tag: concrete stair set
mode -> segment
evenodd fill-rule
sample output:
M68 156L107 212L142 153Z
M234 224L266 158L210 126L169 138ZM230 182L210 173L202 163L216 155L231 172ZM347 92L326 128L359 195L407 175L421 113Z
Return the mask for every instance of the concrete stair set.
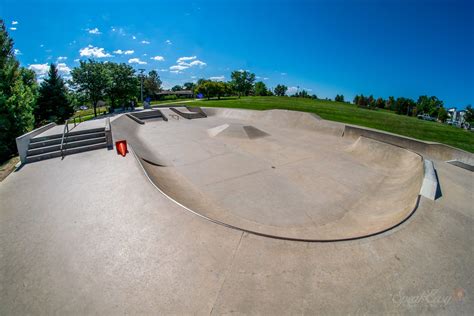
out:
M63 154L68 155L107 147L107 143L105 133L105 127L97 128L70 132L65 136L63 146ZM27 163L34 162L50 158L61 157L61 144L62 134L51 135L31 138L28 148L26 160Z

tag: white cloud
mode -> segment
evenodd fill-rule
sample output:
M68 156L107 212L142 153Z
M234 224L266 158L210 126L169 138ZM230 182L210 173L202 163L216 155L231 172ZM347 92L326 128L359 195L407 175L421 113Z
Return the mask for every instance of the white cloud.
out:
M151 57L150 59L157 61L163 61L165 60L163 56L162 56L156 55L158 56Z
M64 63L58 63L57 66L58 72L63 75L65 74L69 74L71 71L71 69Z
M286 76L288 74L284 72L281 73L282 76Z
M209 78L210 80L215 81L225 81L225 76L223 75L221 76L214 76Z
M12 25L16 25L20 22L17 21L12 21Z
M196 60L192 61L190 64L189 62L189 66L194 67L192 66L196 66L203 67L207 65L206 63L199 60Z
M114 56L110 54L106 52L105 52L104 48L93 47L92 45L88 45L87 47L80 49L79 54L80 52L80 56L90 57L103 58L108 57L112 57Z
M183 63L187 61L194 60L198 57L196 56L190 56L188 57L182 57L178 58L176 62L179 63L177 64Z
M79 62L81 60L79 59L74 59L74 62Z
M88 33L98 35L102 34L97 27L96 28L90 29L88 29Z
M288 87L288 89L286 93L287 95L291 95L295 94L298 90L298 87L292 86L294 87Z
M128 55L133 54L134 52L134 50L126 50L124 51L120 49L113 51L113 53L121 55L121 54Z
M13 31L17 30L17 28L15 27L10 27L9 29Z
M150 42L145 40L142 40L141 43L144 44L150 44Z
M48 63L44 63L46 64L32 64L27 68L35 72L37 76L43 76L47 74L49 70L49 66L50 67Z
M176 63L178 64L170 67L169 66L170 72L175 73L179 73L188 68L197 66L202 68L203 67L207 65L206 63L199 60L197 60L197 56L185 56L177 59ZM192 62L187 62L190 61Z
M128 60L129 61L127 62L132 64L133 63L142 65L144 64L148 64L144 61L142 61L138 58L132 58Z
M269 78L268 77L264 77L263 80L268 80Z
M43 48L44 46L44 44L40 44L40 47Z
M171 45L172 44L171 39L170 41L169 39L165 41L166 44Z
M163 68L162 69L158 69L158 71L163 72L167 72L170 70Z
M136 36L132 36L132 39L135 40L136 40Z
M190 67L182 65L181 65L176 65L169 67L170 71L181 71L186 69Z
M191 76L191 79L196 79L198 77L194 76Z
M21 51L18 49L14 49L14 54L18 56L18 55L22 55Z
M58 61L67 60L67 57L63 56L59 56L57 59Z

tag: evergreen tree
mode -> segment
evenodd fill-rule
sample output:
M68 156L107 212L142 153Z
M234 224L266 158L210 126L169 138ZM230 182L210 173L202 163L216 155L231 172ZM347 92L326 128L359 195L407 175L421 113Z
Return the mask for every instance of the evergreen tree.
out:
M6 30L3 20L0 20L0 162L6 160L17 151L16 146L15 138L31 130L34 122L33 109L36 99L36 83L32 72L21 67L15 57L13 51L13 41L9 36Z
M39 95L36 108L34 112L35 119L37 127L49 122L64 123L64 121L71 117L74 111L68 96L68 92L66 87L64 81L58 73L58 70L55 64L51 64L50 67L47 78L40 84Z

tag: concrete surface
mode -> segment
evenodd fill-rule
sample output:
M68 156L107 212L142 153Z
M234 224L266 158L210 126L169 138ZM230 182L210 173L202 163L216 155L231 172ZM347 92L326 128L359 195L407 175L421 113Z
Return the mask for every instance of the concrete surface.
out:
M344 129L344 137L352 138L356 138L363 136L412 150L424 155L430 158L447 161L448 160L458 160L472 166L474 165L474 156L473 154L451 146L439 143L424 141L378 130L367 128L346 125Z
M434 200L437 198L438 191L439 185L438 180L434 166L433 161L426 159L424 161L424 176L422 186L420 192L421 195L429 199Z
M294 120L277 111L272 119L252 120L246 112L223 113L213 110L207 119L186 120L152 121L140 126L125 116L113 122L114 134L129 140L139 156L144 158L144 168L155 184L170 197L186 207L211 219L246 230L282 238L313 240L326 240L355 238L379 232L398 224L410 215L416 206L423 177L423 162L421 156L406 150L362 137L355 142L336 135L324 125L318 132L310 132L304 128L296 128L304 119L317 125L319 121L309 114L305 117L300 115ZM281 119L285 119L286 128L282 128Z
M86 121L80 123L75 126L73 125L75 124L68 124L68 127L70 132L74 131L78 131L96 128L102 128L106 126L106 121L108 117L103 117L105 118L99 118ZM35 137L40 137L53 135L62 134L64 130L64 125L55 125L54 127L47 130L39 134L35 135Z
M187 212L155 190L142 171L133 155L119 156L113 151L94 151L25 166L5 179L0 185L0 314L186 314L211 315L232 314L410 314L449 314L470 315L474 314L472 265L473 266L474 219L473 200L474 184L472 172L441 161L435 161L442 192L442 197L434 201L422 198L416 212L403 225L377 236L355 241L332 243L291 242L261 237L220 226ZM205 158L209 151L220 152L223 147L210 145L202 152L196 145L167 163L171 165L195 159L193 155ZM163 134L162 145L171 146L190 135L185 133ZM282 162L289 157L277 156L272 158ZM181 121L194 124L201 120ZM381 165L371 172L381 172Z
M50 129L55 128L57 125L54 123L50 123L29 132L16 138L16 144L20 159L21 163L26 163L26 160L30 139L45 132Z

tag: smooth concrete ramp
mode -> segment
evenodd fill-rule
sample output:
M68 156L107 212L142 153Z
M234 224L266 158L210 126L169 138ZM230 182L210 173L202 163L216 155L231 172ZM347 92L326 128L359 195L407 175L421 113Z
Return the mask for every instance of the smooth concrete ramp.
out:
M245 138L252 139L261 138L269 135L269 134L253 126L249 125L238 124L232 123L234 124L224 124L207 130L210 137L227 137L242 138L247 139Z
M174 120L164 124L150 122L144 125L139 125L130 120L118 119L113 122L125 139L130 132L129 141L148 177L159 190L186 209L217 223L257 234L285 239L326 241L352 239L379 233L398 225L410 216L417 206L421 184L423 180L423 160L421 156L408 150L364 137L353 140L341 137L339 124L333 125L314 116L296 115L292 112L285 118L286 111L255 111L212 109L204 109L209 117L205 120ZM257 134L264 133L264 137L250 137L247 127L252 127L252 132ZM221 137L227 130L233 137Z

